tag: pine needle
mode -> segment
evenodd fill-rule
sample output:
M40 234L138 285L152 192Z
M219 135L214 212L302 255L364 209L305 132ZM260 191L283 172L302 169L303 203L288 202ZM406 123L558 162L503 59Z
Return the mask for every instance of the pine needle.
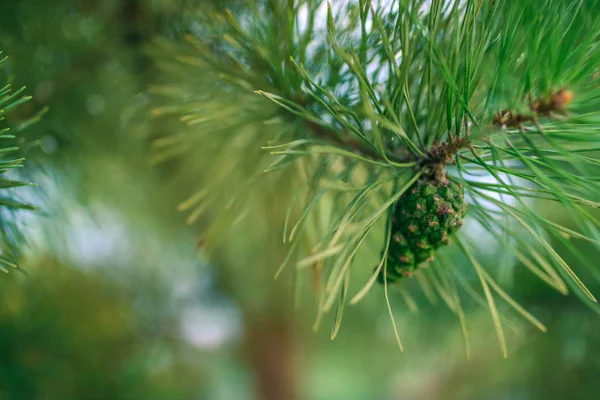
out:
M456 238L456 242L461 249L465 254L473 266L479 278L487 300L492 318L496 331L501 351L504 358L508 358L508 353L506 341L503 330L498 311L496 307L494 299L490 289L483 269L477 260L473 256L469 250Z

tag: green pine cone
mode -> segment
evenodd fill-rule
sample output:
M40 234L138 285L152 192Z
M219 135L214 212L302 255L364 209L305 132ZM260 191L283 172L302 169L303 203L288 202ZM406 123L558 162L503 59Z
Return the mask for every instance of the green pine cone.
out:
M434 259L436 249L449 243L449 237L457 231L463 224L462 219L466 212L466 204L464 200L464 190L462 185L447 181L441 182L429 179L422 179L417 182L403 194L394 206L390 244L388 252L387 271L387 283L394 283L399 281L404 277L409 277L421 266L425 265ZM384 283L384 270L382 269L379 276L379 282Z

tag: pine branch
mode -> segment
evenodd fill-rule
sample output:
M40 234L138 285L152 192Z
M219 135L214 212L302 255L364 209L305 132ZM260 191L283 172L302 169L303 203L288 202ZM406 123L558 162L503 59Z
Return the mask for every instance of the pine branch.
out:
M590 210L600 204L596 144L600 139L600 91L597 43L600 25L596 10L582 1L553 0L540 16L539 5L508 2L417 0L383 3L360 0L333 6L310 0L249 2L247 9L206 15L195 37L188 37L195 54L161 42L156 54L162 68L180 81L152 89L169 97L168 106L155 109L155 114L174 114L189 125L174 136L159 139L165 156L191 151L196 157L208 143L211 151L202 153L212 165L229 165L232 159L271 174L270 184L282 188L281 179L293 179L293 187L302 194L293 197L285 217L285 228L296 218L288 254L277 275L298 255L297 269L317 266L324 273L318 320L338 302L337 310L343 310L350 272L360 247L368 254L380 254L378 266L363 287L370 288L374 282L409 284L408 276L419 275L431 257L424 257L408 269L397 267L428 246L429 236L408 244L393 230L382 251L366 246L384 232L382 216L394 214L396 231L402 211L414 206L412 218L417 220L426 207L414 188L427 191L427 200L437 204L441 198L469 199L468 218L490 232L495 245L514 254L543 281L566 291L564 281L575 286L592 302L596 298L549 241L583 240L591 244L600 237L600 222ZM435 249L434 256L462 249L462 259L474 265L500 337L504 335L494 296L498 295L530 321L534 320L506 295L477 260L477 249L451 245L449 249ZM232 194L241 208L243 195L261 191L258 175L252 175L251 184L214 195L211 185L187 202L204 214ZM441 296L456 313L454 275L462 263L445 266L451 275L435 281ZM533 200L557 202L575 226L570 228L544 217ZM439 204L440 219L462 210L460 201L454 205ZM429 227L439 227L438 216L430 216ZM600 277L592 263L585 263L591 275ZM298 239L310 244L303 256ZM445 233L438 237L440 245L450 243ZM569 244L567 252L577 257L575 246ZM413 219L405 228L417 232ZM364 298L365 288L353 298ZM214 196L209 204L201 199ZM342 315L336 318L335 333ZM459 226L460 218L450 219Z

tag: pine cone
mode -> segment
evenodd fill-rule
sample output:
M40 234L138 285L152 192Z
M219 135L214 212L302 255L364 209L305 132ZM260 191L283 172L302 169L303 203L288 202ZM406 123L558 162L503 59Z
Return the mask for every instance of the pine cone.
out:
M388 283L394 283L399 281L404 277L409 277L420 267L425 265L434 259L436 249L449 243L449 237L463 225L462 219L466 211L466 204L464 200L464 190L462 185L447 181L443 183L437 180L427 179L422 179L417 182L403 194L394 206L390 245L388 253L387 270L387 277ZM384 283L384 270L382 269L379 276L379 282Z

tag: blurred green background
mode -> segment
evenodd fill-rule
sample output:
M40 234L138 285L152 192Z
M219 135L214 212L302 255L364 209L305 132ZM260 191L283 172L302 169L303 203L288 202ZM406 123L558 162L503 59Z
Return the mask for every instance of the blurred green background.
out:
M34 100L9 115L9 121L18 121L49 106L43 121L20 133L28 161L23 176L40 184L30 198L42 211L23 218L28 240L23 267L30 275L12 274L0 278L0 400L9 399L344 399L600 399L600 318L573 297L562 297L515 268L511 293L546 324L550 332L542 335L523 323L518 334L509 332L510 358L503 361L487 310L468 312L473 344L471 360L466 360L458 320L442 306L419 299L419 312L410 312L398 293L392 296L406 352L397 352L381 289L374 290L362 303L347 309L339 336L331 343L327 327L312 333L313 303L306 300L298 310L293 307L285 281L274 282L267 262L275 255L250 253L256 241L270 241L268 225L255 227L257 233L243 234L210 267L196 247L199 235L176 210L176 205L189 194L184 180L171 179L173 166L149 166L149 139L162 126L148 119L151 100L145 90L159 75L144 49L158 35L177 43L195 22L192 13L207 2L179 0L3 0L0 4L0 46L10 58L2 73L14 78L15 87L26 85ZM242 268L247 274L231 278Z

